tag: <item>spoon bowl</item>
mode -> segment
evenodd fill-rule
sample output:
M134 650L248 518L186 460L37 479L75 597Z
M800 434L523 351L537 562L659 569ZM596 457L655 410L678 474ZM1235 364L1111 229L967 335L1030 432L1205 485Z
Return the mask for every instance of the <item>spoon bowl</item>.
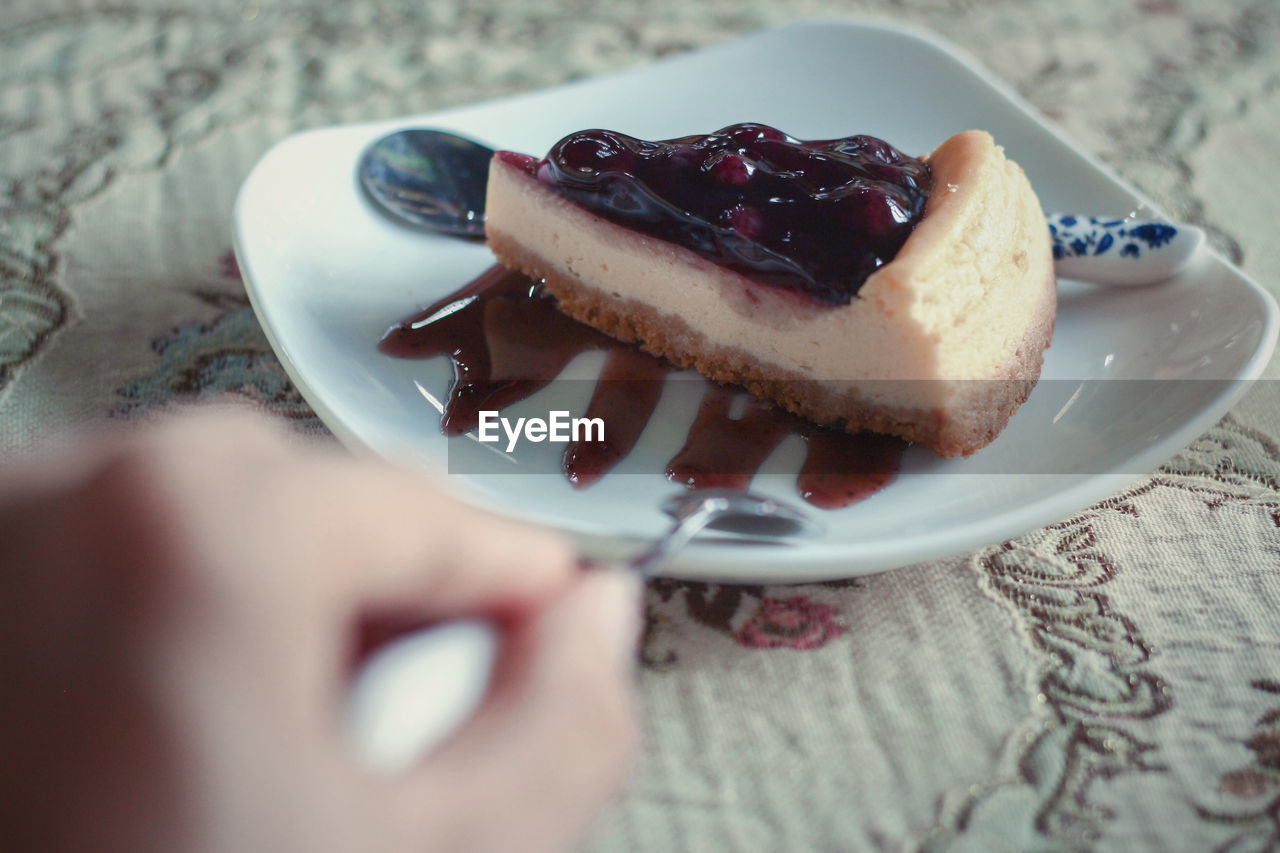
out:
M772 539L783 539L803 535L818 535L825 529L817 520L792 505L753 493L730 489L703 489L679 493L665 500L661 506L662 510L678 522L704 511L711 513L704 528L735 534Z
M628 562L629 568L642 574L651 574L702 531L712 529L759 541L784 542L796 537L818 535L823 529L822 525L800 510L784 502L749 492L730 489L701 489L679 493L664 501L660 508L676 522L666 535Z
M473 239L483 238L486 189L489 163L494 153L493 149L468 138L444 131L429 129L409 129L391 133L377 140L365 150L356 169L359 183L375 206L394 220L424 230Z

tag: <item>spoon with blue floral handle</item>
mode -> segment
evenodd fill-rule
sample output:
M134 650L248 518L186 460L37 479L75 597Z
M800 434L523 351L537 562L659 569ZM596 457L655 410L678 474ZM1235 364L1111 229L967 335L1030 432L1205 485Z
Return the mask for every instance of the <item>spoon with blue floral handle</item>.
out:
M460 620L420 630L393 641L374 653L358 673L348 700L348 729L358 755L371 770L388 773L404 770L444 740L467 720L485 697L500 643L494 626L482 620ZM734 535L740 541L783 544L797 537L818 535L823 527L808 515L784 502L747 492L724 489L706 489L678 493L661 506L675 521L668 532L625 565L643 576L652 574L704 530L713 529Z
M1206 241L1204 231L1194 226L1138 218L1134 215L1118 218L1105 218L1056 213L1047 216L1052 242L1057 276L1116 286L1144 285L1172 278L1189 264Z
M441 130L407 129L382 137L366 149L358 165L359 182L374 205L390 218L418 229L471 238L483 238L487 169L494 150L473 140ZM1201 228L1134 216L1107 218L1058 213L1047 217L1052 238L1056 272L1061 277L1117 286L1149 284L1172 278L1190 262L1206 239Z

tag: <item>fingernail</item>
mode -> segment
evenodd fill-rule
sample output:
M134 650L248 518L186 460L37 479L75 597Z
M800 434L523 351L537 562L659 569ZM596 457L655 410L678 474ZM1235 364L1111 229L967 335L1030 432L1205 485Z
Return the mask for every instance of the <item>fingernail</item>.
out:
M624 665L630 668L635 663L643 616L643 581L639 575L627 569L618 567L602 567L591 573L589 582L595 585L595 613L600 641L615 650Z

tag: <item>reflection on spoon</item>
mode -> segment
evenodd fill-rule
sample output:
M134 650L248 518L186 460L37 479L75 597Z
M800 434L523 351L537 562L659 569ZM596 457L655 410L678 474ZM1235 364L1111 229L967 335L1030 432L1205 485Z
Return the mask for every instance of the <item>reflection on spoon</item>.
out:
M358 179L371 201L390 218L419 229L472 238L483 238L487 168L494 149L453 133L429 129L405 129L380 138L365 151L358 166ZM1204 231L1194 226L1125 216L1112 218L1056 213L1047 217L1053 242L1056 273L1062 277L1108 285L1126 286L1156 283L1171 278L1189 264L1205 241Z
M426 129L409 129L392 133L376 141L362 154L357 171L360 184L377 207L394 219L420 229L464 237L483 238L485 198L489 163L495 151L474 141L448 132Z

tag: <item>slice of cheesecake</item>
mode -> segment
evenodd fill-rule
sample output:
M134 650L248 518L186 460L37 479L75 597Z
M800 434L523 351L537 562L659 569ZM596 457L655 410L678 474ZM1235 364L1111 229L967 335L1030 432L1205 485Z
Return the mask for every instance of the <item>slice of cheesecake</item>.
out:
M993 441L1034 386L1053 331L1056 295L1048 228L1028 179L984 131L966 131L950 138L919 161L871 137L803 143L763 125L738 125L708 136L653 143L602 130L566 136L544 160L500 151L491 163L486 210L486 239L501 263L544 281L565 314L718 381L734 383L818 423L893 434L928 446L943 456L968 455Z

